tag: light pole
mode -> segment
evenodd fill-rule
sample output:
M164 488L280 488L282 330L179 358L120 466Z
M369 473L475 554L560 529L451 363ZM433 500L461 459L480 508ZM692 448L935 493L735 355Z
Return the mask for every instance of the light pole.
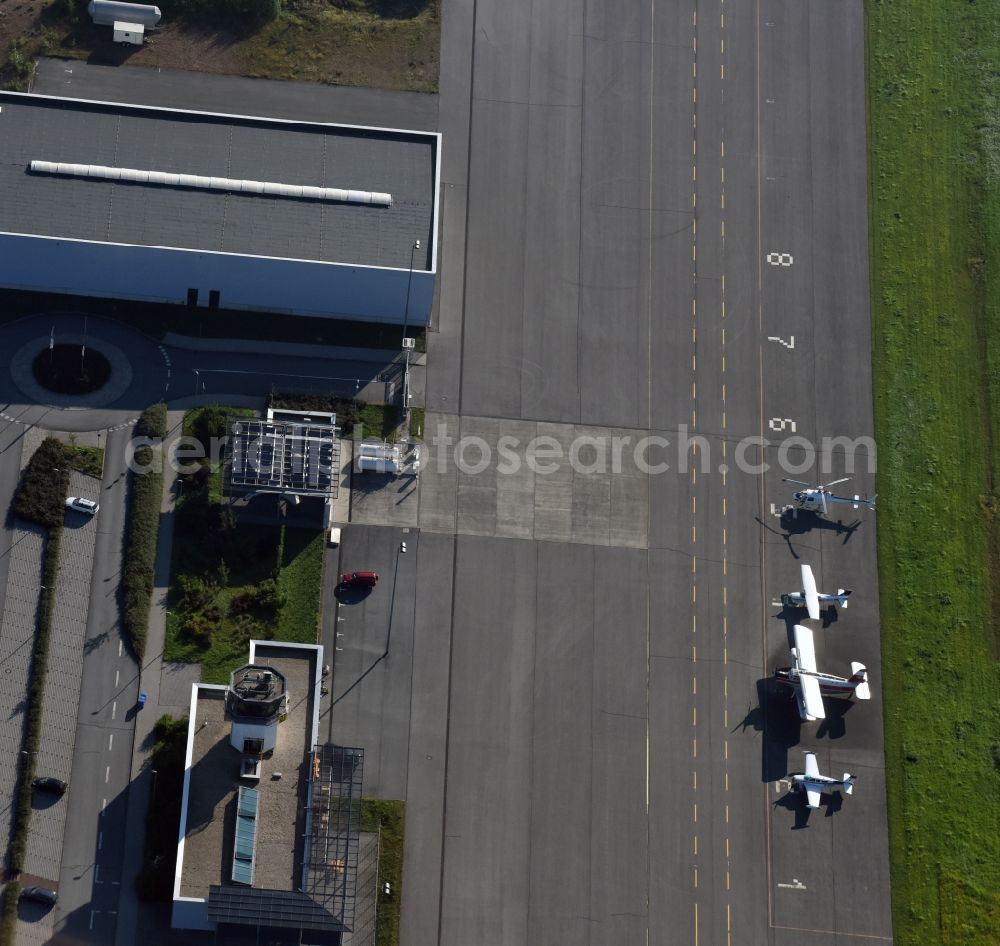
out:
M407 336L408 314L413 268L414 254L422 246L419 239L412 244L411 249L404 314L402 345L404 356L404 373L402 391L404 421L408 420L409 414L409 354L410 350Z

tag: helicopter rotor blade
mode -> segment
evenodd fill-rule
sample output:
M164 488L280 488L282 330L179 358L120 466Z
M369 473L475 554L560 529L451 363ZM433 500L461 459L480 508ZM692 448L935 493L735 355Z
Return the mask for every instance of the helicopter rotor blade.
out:
M783 482L795 484L804 486L808 488L813 488L811 483L806 482L787 478L783 478Z
M852 478L850 477L846 477L831 482L819 488L824 489L828 489L833 486L838 485L842 483L847 482Z

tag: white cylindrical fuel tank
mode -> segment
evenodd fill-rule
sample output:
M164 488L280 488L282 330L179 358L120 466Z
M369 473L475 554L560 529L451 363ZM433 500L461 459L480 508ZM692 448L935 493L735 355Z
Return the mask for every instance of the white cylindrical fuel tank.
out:
M121 0L91 0L87 9L95 25L112 25L117 21L140 24L146 27L155 26L160 20L162 15L158 6L128 3Z

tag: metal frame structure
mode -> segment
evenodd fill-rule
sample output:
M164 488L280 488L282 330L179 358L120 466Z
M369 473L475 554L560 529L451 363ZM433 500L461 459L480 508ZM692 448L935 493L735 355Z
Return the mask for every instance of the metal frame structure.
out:
M340 920L348 929L353 928L358 867L364 753L362 749L326 744L316 748L312 753L304 870L304 891L311 899Z
M228 492L252 492L332 498L336 496L339 486L340 451L339 432L336 426L313 422L295 422L231 416L226 423L231 435L226 477Z

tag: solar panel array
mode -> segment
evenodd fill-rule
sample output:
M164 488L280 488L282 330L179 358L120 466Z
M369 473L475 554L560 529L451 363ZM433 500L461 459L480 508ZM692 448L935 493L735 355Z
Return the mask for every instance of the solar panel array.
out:
M251 885L253 881L259 795L257 790L246 786L239 786L232 880L240 884Z
M238 491L284 492L305 495L327 496L335 494L340 454L337 430L334 426L311 423L275 422L261 419L231 418L229 422L232 448L229 470L229 485Z

